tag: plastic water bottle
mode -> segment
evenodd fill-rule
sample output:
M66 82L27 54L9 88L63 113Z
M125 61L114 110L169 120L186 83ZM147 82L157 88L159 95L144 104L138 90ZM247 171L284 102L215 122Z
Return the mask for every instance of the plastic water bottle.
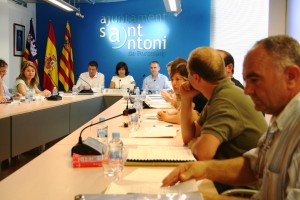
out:
M135 92L136 98L140 96L140 91L139 87L136 87Z
M73 85L72 89L72 93L73 95L77 95L77 91L78 93L76 85Z
M143 90L141 94L141 97L140 97L142 101L145 101L146 99L147 94L146 90Z
M146 85L143 91L146 93L147 96L149 94L148 87L147 85Z
M56 87L53 87L52 94L54 96L58 95L58 91Z
M109 176L114 176L118 174L123 170L123 143L121 139L120 138L120 133L118 132L113 132L112 135L112 139L110 140L108 150L109 148L109 168L106 172L106 175Z
M130 115L130 123L131 131L133 132L138 130L139 122L139 117L137 113L134 113Z
M99 118L99 122L100 122L102 123L98 124L97 129L97 135L98 141L102 143L103 156L104 155L105 155L107 151L108 143L108 126L105 121L105 118Z
M24 98L28 100L27 101L29 104L32 100L33 102L33 93L34 92L31 91L27 92L27 96Z
M143 107L142 100L139 98L135 98L133 106L136 110L136 113L138 114L139 120L142 116L143 112Z

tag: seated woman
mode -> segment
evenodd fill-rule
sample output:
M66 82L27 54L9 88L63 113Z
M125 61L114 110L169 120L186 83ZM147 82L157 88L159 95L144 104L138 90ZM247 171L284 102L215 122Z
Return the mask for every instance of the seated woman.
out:
M175 94L176 94L176 105L174 106L176 109L165 111L165 110L157 112L157 118L162 121L166 121L167 122L180 124L180 114L181 104L180 87L182 83L186 81L188 77L188 73L186 67L186 63L181 63L179 64L171 67L171 74L170 72L172 86ZM193 115L196 121L198 114L197 110L193 110Z
M24 61L26 62L23 62L20 74L17 78L13 90L13 94L19 93L23 95L23 96L27 96L29 92L30 93L35 94L39 94L43 96L47 96L51 95L51 93L48 89L41 91L38 89L39 79L36 67L33 62L28 61Z
M115 72L116 76L113 76L110 83L110 87L108 88L117 89L126 88L132 85L133 88L135 86L135 82L133 77L130 74L129 76L129 71L126 63L124 62L118 62L116 66L116 70ZM131 89L133 89L132 87Z

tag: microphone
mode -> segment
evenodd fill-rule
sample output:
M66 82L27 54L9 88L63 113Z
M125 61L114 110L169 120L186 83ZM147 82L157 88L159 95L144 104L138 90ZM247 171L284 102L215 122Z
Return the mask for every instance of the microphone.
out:
M77 93L82 94L93 94L94 93L92 89L91 89L91 85L85 80L79 76L79 80L80 79L86 83L90 88L90 89L84 89Z
M97 122L89 125L85 127L81 130L78 143L74 146L72 148L71 152L71 156L75 153L81 155L103 155L101 144L97 139L89 137L87 140L83 141L82 138L82 134L84 130L90 127L98 124L115 118L120 116L125 115L123 110L123 113L107 119L102 121ZM128 109L127 112L128 114L132 114L136 112L136 109L134 108L130 109Z
M119 79L119 89L121 89L121 79Z
M56 95L52 95L48 97L45 98L50 101L55 101L62 100L62 98L63 97L59 96L59 91L58 87L55 83L50 74L51 73L47 73L47 74L51 81L53 85L57 88L58 94Z

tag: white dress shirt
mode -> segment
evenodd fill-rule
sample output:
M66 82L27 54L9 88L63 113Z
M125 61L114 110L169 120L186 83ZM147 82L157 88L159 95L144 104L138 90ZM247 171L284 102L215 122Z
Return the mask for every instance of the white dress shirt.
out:
M104 83L105 79L105 78L103 74L98 72L96 74L93 78L90 77L88 72L83 72L85 73L81 73L76 84L76 87L83 87L85 89L89 89L91 88L94 92L98 92L102 90L100 89L105 87Z

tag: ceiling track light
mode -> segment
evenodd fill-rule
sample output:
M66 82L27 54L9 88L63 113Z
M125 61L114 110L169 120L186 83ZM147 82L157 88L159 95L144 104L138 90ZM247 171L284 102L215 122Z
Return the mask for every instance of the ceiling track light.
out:
M81 12L76 12L76 16L77 16L83 19L84 17L83 13L82 15Z
M181 13L182 10L181 5L181 0L163 0L165 7L167 12L171 12L176 16L180 13Z
M74 12L78 13L76 12L80 13L80 10L74 6L73 6L67 2L63 0L44 0L47 2L59 8L69 12Z

